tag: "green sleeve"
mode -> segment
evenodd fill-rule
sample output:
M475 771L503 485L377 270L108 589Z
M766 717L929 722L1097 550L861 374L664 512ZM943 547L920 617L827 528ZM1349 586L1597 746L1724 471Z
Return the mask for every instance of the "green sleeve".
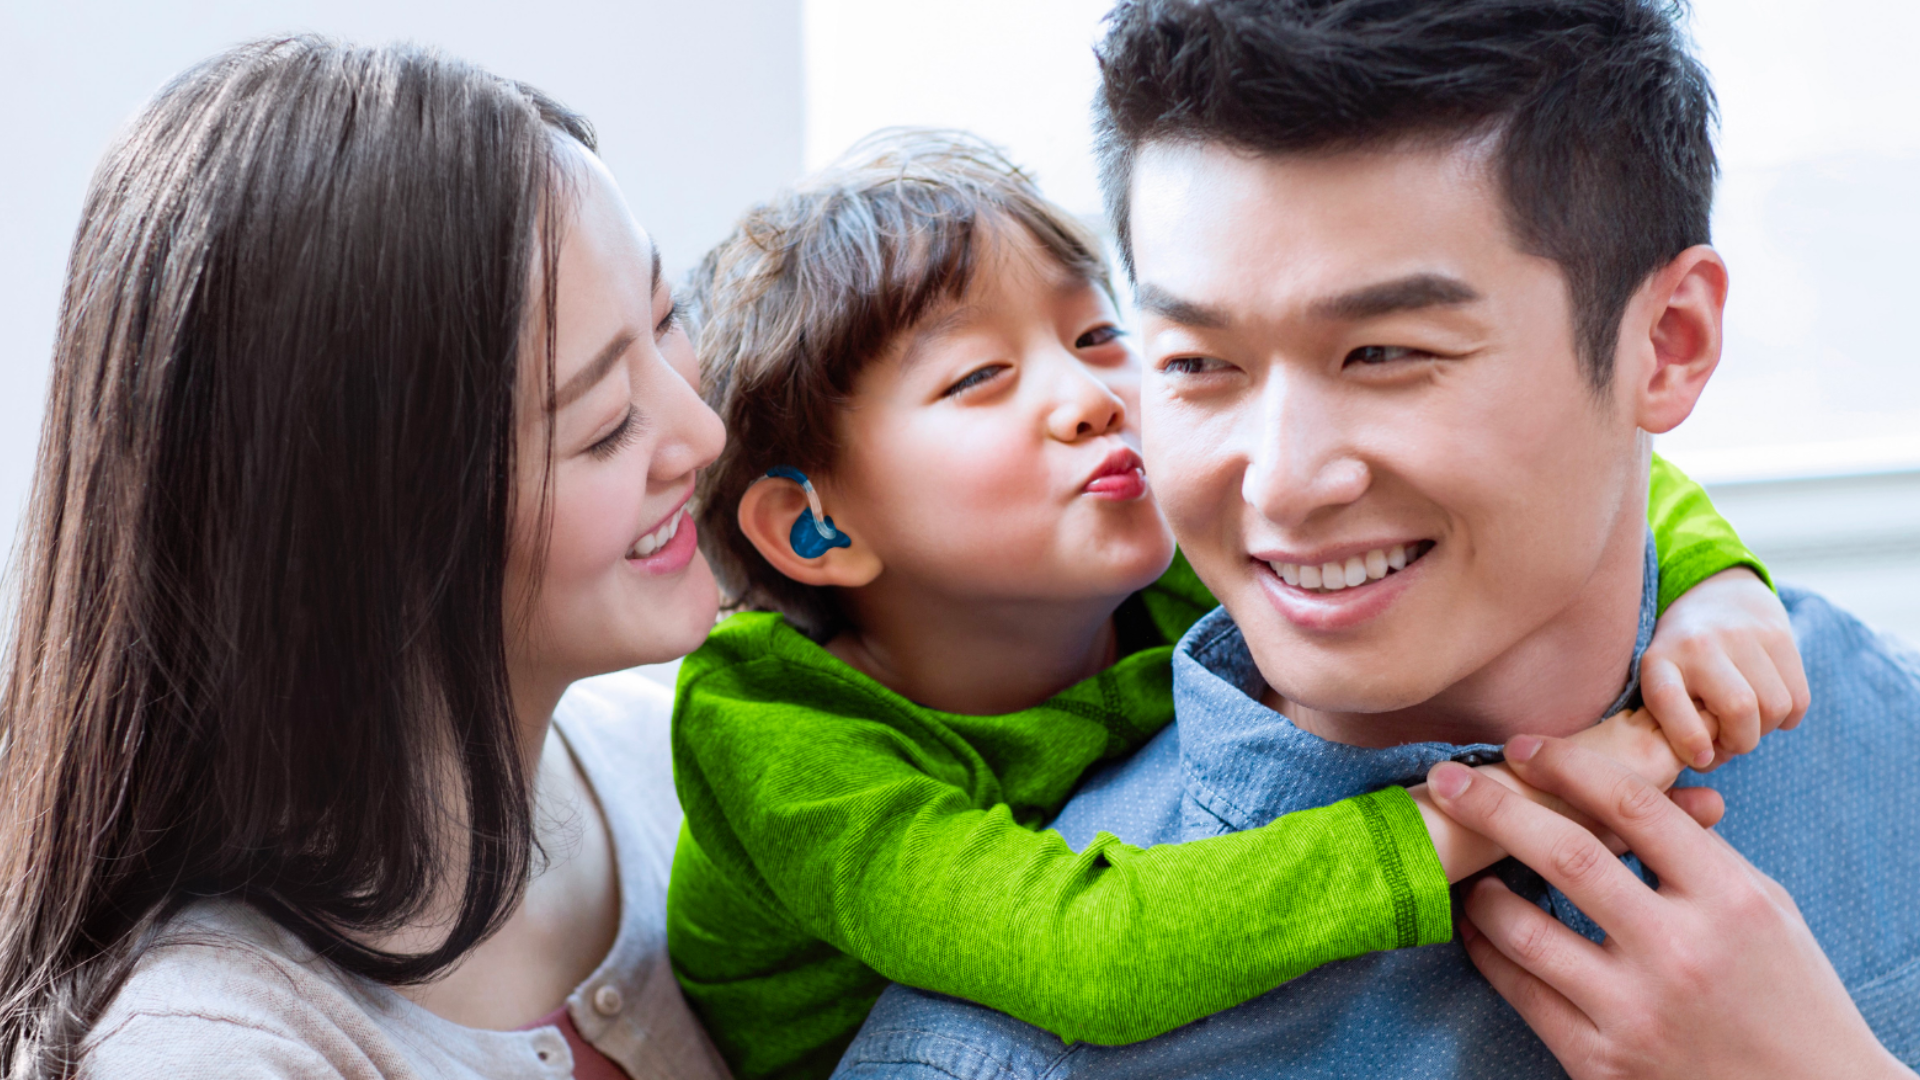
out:
M1721 517L1702 488L1666 459L1654 454L1649 489L1648 517L1658 553L1660 574L1658 606L1662 614L1672 602L1714 574L1742 565L1753 570L1771 588L1773 584L1769 572L1759 558L1745 546L1730 523Z
M675 720L676 774L691 836L721 873L762 883L761 907L776 906L805 931L895 981L976 1001L1047 1029L1065 1040L1113 1044L1141 1041L1257 996L1319 965L1368 952L1445 941L1452 936L1448 885L1414 802L1399 787L1284 817L1262 828L1184 844L1137 848L1106 834L1075 853L1058 834L1017 818L982 765L953 734L905 713L876 721L873 702L817 674L748 664L725 673L725 680L761 680L787 695L772 706L761 690L708 685L696 695L705 704ZM725 699L736 696L761 702L754 708L727 708Z

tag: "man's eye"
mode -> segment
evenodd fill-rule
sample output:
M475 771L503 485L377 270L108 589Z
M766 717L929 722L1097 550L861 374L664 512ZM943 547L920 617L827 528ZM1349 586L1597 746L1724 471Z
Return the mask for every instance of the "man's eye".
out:
M990 365L971 372L942 392L941 397L951 397L988 382L1009 368L1005 365Z
M1161 365L1161 370L1169 374L1182 375L1196 375L1217 374L1227 370L1231 367L1223 361L1214 358L1193 356L1180 356L1167 359Z
M1367 346L1353 349L1346 357L1346 363L1369 365L1382 364L1404 359L1423 359L1432 355L1423 351L1397 346Z
M1125 331L1113 325L1102 325L1089 330L1078 337L1074 343L1076 349L1089 349L1112 343L1125 335Z

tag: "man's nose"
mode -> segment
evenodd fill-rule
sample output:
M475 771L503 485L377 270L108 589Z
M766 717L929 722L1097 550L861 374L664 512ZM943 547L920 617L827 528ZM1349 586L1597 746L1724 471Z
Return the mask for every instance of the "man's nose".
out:
M1301 526L1318 512L1356 502L1371 485L1371 473L1364 460L1353 452L1350 426L1341 415L1331 394L1310 377L1289 379L1276 374L1264 389L1257 429L1243 433L1249 445L1249 466L1243 478L1243 498L1272 523L1287 527Z
M1047 417L1048 434L1059 441L1074 442L1121 431L1126 424L1127 408L1119 394L1075 360L1059 367L1060 373L1054 383L1054 400Z

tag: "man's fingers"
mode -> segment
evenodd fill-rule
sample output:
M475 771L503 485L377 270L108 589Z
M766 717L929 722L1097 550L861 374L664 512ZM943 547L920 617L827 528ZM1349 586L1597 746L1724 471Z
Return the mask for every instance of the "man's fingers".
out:
M1480 777L1464 766L1449 762L1436 765L1429 773L1429 791L1442 811L1465 827L1488 838L1565 892L1578 906L1612 934L1653 927L1658 918L1657 899L1642 881L1626 868L1588 828L1524 798L1495 781ZM1661 793L1606 756L1583 750L1582 765L1589 760L1604 765L1608 777L1628 776L1656 798L1671 815L1686 819ZM1602 830L1610 829L1634 847L1634 837L1594 815L1587 807L1568 799L1571 806L1592 816ZM1592 803L1605 802L1577 785L1569 785ZM1509 754L1521 738L1509 744ZM1551 795L1562 793L1542 787Z
M1586 999L1597 985L1608 960L1604 949L1566 927L1558 919L1518 896L1496 879L1488 876L1475 883L1467 894L1464 914L1501 954L1568 1000L1584 1014L1592 1011L1597 1003Z
M1486 930L1470 915L1460 925L1462 939L1471 960L1493 988L1511 1005L1557 1057L1569 1061L1566 1051L1573 1051L1578 1060L1581 1045L1598 1037L1594 1022L1561 992L1517 963L1496 946L1488 931L1506 937L1509 929L1494 910L1488 908ZM1540 916L1545 914L1521 902Z
M1690 884L1711 883L1722 870L1722 859L1709 834L1663 793L1611 759L1561 740L1522 735L1508 743L1508 766L1527 783L1564 800L1625 840L1642 861L1659 875L1664 885L1685 889ZM1541 850L1539 838L1506 834L1494 835L1471 825L1560 887L1581 909L1612 934L1626 935L1643 927L1657 929L1658 913L1646 903L1654 898L1641 882L1616 861L1612 866L1634 885L1623 892L1617 878L1607 875L1569 875L1553 863L1554 849Z
M1702 768L1714 758L1714 731L1696 707L1678 666L1671 660L1660 658L1647 661L1642 667L1642 691L1644 700L1676 754L1684 763Z

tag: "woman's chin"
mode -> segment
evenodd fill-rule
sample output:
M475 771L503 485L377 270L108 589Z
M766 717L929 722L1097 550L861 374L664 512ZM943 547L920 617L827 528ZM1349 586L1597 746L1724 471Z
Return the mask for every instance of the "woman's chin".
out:
M668 663L682 658L700 647L714 628L718 617L719 599L717 585L703 554L696 554L692 563L683 571L682 579L670 595L647 611L644 624L645 640L634 640L632 652L637 657L628 666Z

